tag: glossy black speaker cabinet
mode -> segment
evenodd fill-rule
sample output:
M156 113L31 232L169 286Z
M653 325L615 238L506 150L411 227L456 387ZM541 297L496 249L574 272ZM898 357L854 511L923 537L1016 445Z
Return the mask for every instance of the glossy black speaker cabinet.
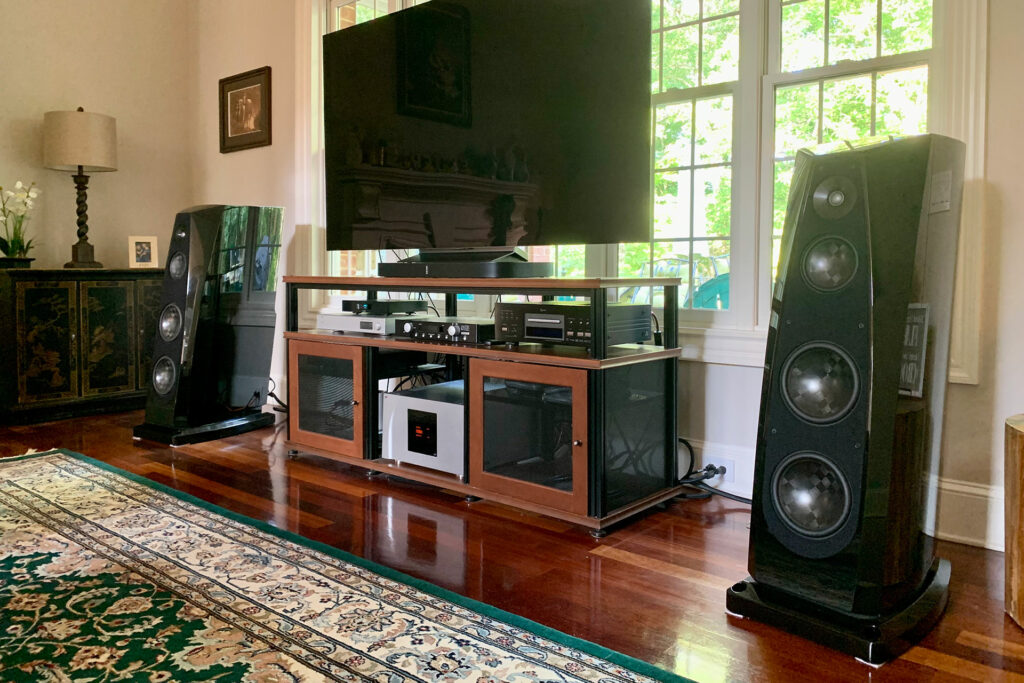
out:
M152 354L153 361L146 406L146 422L134 428L134 436L174 444L202 441L271 424L274 416L261 412L266 398L276 318L274 302L283 213L280 208L214 205L191 208L176 215L170 242Z
M834 152L799 152L790 192L767 344L756 457L748 568L752 577L727 591L728 611L768 622L877 664L895 655L939 618L947 600L949 563L936 559L929 529L934 526L935 496L928 482L937 472L945 391L964 154L963 143L939 136L927 135L871 143ZM901 385L901 367L909 310L927 310L927 341L922 390Z

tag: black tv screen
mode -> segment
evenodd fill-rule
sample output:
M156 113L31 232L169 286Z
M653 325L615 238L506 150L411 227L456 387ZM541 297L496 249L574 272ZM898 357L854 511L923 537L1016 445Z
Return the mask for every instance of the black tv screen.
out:
M328 249L420 249L541 244L582 244L648 241L650 212L650 5L648 0L434 0L430 2L324 36L325 157Z

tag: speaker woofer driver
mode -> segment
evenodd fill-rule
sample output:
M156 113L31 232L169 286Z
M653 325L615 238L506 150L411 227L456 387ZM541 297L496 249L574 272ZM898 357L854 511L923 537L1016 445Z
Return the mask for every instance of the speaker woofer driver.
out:
M175 363L167 356L163 356L154 363L152 374L152 383L155 391L162 396L168 394L173 387L176 380L177 369Z
M776 511L785 524L802 536L819 538L830 535L839 529L847 519L851 506L851 499L849 485L845 476L829 459L818 453L810 452L799 452L787 456L776 469L772 479L771 491L772 501Z
M171 341L178 336L182 326L182 316L180 308L176 304L170 303L164 308L160 316L158 328L162 339L167 342Z
M843 176L830 176L821 181L814 190L812 202L816 213L822 218L829 220L835 220L843 217L848 214L856 203L858 198L857 186L848 178Z
M788 407L800 418L814 424L825 424L840 420L852 409L858 398L859 382L856 365L847 353L835 345L825 342L811 342L796 349L787 359L783 367L781 389L783 398Z
M829 292L841 289L853 279L858 267L858 259L856 250L847 240L836 236L826 236L815 241L805 250L802 261L802 273L807 284L814 289L823 292Z
M178 251L171 256L168 262L168 271L171 277L176 280L181 278L185 274L186 268L186 258L182 252Z

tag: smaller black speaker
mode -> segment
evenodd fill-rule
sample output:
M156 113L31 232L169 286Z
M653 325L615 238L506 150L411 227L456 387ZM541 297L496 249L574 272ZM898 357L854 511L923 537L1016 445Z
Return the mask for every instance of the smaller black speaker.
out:
M276 319L274 304L283 215L281 208L213 205L190 208L176 215L169 247L154 344L145 422L134 429L134 436L174 445L209 440L274 423L273 415L261 412L266 399Z

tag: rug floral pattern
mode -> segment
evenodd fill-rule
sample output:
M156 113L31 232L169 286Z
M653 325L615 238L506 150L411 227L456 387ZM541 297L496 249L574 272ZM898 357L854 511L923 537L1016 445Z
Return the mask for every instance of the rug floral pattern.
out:
M378 681L382 683L460 681L479 683L554 681L628 682L653 680L623 667L482 614L354 564L215 513L61 451L0 462L0 681Z

